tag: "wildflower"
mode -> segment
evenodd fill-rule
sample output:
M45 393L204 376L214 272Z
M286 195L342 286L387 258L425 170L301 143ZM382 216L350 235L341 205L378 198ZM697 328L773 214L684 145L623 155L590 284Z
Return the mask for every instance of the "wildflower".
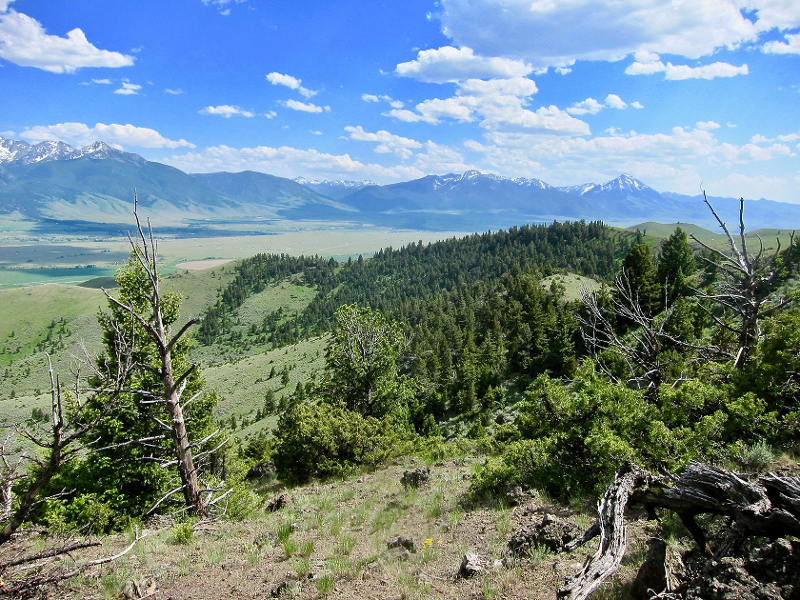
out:
M427 538L422 544L423 549L430 547L433 543L433 539L431 538Z

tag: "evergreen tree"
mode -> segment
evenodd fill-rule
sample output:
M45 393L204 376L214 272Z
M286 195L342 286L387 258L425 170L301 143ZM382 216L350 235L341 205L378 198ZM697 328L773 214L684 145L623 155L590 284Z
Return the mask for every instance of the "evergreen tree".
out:
M634 298L638 299L640 306L651 316L658 313L660 300L660 289L657 278L657 272L653 262L652 250L647 244L641 243L634 246L626 256L623 262L624 276Z
M657 270L658 281L665 289L670 301L681 295L685 295L689 290L685 279L695 273L696 267L692 249L689 244L687 235L679 226L673 234L666 239L662 246L661 255Z

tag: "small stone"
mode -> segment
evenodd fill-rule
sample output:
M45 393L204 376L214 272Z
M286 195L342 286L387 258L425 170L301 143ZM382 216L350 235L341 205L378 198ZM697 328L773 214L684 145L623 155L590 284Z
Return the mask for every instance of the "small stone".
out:
M479 556L476 554L467 552L463 557L459 572L459 576L465 578L470 578L482 572L483 571L482 562Z
M415 545L413 539L400 536L394 540L390 540L387 544L387 548L390 549L401 547L404 548L410 552L416 553Z

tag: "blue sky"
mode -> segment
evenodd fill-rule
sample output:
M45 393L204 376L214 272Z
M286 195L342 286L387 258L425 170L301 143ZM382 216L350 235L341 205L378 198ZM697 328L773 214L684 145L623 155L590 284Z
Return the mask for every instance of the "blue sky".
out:
M458 0L385 2L339 1L186 0L121 2L94 0L0 0L0 136L33 142L57 138L77 147L99 140L190 172L257 170L285 177L368 180L386 184L436 174L476 169L512 177L536 177L554 185L604 182L626 171L658 190L697 194L702 186L711 194L800 202L800 0Z

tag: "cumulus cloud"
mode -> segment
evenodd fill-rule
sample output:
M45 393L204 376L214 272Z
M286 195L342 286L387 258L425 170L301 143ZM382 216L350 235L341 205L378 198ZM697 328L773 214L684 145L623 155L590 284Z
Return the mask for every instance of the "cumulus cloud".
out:
M533 68L523 61L503 58L491 58L475 55L472 49L468 47L455 48L449 45L441 48L419 51L416 60L398 64L395 71L397 75L413 78L423 82L441 83L461 81L469 79L503 78L524 77L532 72Z
M785 37L785 41L771 41L765 44L762 49L764 53L783 54L800 54L800 34L787 34Z
M379 102L383 100L390 104L394 109L400 109L404 107L404 102L394 99L387 95L383 95L379 96L370 94L362 94L362 100L369 103L375 103Z
M736 48L742 44L757 41L760 33L776 28L786 30L800 26L800 15L795 2L783 0L705 0L699 3L680 0L621 0L614 2L599 0L442 0L440 16L443 31L456 45L473 49L477 54L529 61L534 68L569 67L577 60L616 61L638 51L672 54L694 59L712 55L719 48ZM746 18L742 13L744 7L750 10Z
M113 84L111 83L113 82L109 79L105 78L106 79L92 79L92 82L96 84L107 85Z
M590 97L583 101L575 103L572 107L565 109L569 113L575 115L592 114L596 114L602 110L604 106L601 103Z
M744 190L736 192L730 188L717 185L719 179L731 173L759 173L771 168L767 161L785 161L796 155L787 144L764 138L741 145L725 143L715 137L715 130L676 127L670 133L642 134L633 131L625 132L614 129L595 137L563 137L530 134L525 132L487 131L482 142L469 140L464 147L481 155L477 162L482 171L493 171L509 175L541 178L554 185L571 185L587 181L603 182L616 176L621 172L630 172L656 189L697 194L701 180L716 195L747 195ZM796 191L800 176L794 182L789 177L781 179L775 187L763 187L754 197L767 196L773 199L796 202Z
M682 80L695 78L712 79L716 77L731 77L748 74L749 70L747 64L738 67L725 62L718 62L697 67L691 67L687 65L674 65L668 61L665 65L657 54L646 52L640 52L635 55L635 61L625 69L625 73L631 75L648 75L661 72L665 72L665 80Z
M236 115L247 117L254 117L254 113L244 110L237 106L225 105L221 105L219 106L209 106L199 111L199 114L218 115L227 118Z
M608 107L618 109L624 109L628 106L618 95L614 94L609 94L605 100L605 105Z
M402 166L386 167L378 164L364 163L353 158L348 154L338 155L320 152L314 149L303 150L285 146L275 147L262 146L250 148L234 148L222 145L207 148L200 152L192 152L167 158L164 162L187 172L204 172L253 170L285 177L295 177L297 173L304 173L307 177L325 179L340 178L344 176L351 179L370 179L380 181L392 181L416 179L427 174L415 166Z
M708 131L720 128L720 124L713 121L701 121L696 123L696 128Z
M319 92L312 90L306 88L301 85L302 81L299 79L286 74L281 74L276 72L272 72L266 76L267 80L274 85L281 85L297 91L304 97L308 99L312 97Z
M122 87L114 91L115 94L128 95L138 95L139 91L143 86L137 84L133 84L127 81L122 81Z
M330 107L328 106L321 107L312 103L304 103L292 99L281 102L284 106L293 110L310 113L315 113L330 112Z
M443 119L452 119L462 123L477 122L483 129L500 130L526 130L531 132L550 133L566 135L587 135L590 131L588 125L554 106L542 107L534 111L527 108L529 98L538 91L535 82L524 77L486 80L470 79L459 83L455 96L443 99L437 98L426 100L416 105L415 111L397 109L389 111L386 115L406 122L425 122L438 125Z
M8 7L14 0L0 0L0 13L5 12L7 11Z
M177 88L179 89L173 89L167 88L166 90L165 88L165 93L172 95L180 95L185 93L183 89Z
M114 68L134 65L134 57L116 52L99 49L90 43L81 29L76 28L68 32L66 36L49 35L37 20L13 10L0 14L0 57L17 65L33 67L54 73L71 73L83 67L101 67Z
M77 146L85 146L99 140L115 145L148 148L178 148L182 147L195 148L195 145L183 139L173 140L164 137L153 129L131 125L107 124L97 123L93 128L85 124L72 122L46 126L36 126L28 128L20 133L20 137L37 142L48 140L59 140Z
M413 149L419 149L423 147L421 143L415 140L392 134L385 130L380 130L376 132L367 132L360 126L354 127L350 125L344 128L349 134L349 139L358 141L373 142L378 144L374 150L376 153L383 154L391 153L402 159L409 159L413 154Z
M636 109L643 109L644 107L640 102L636 101L633 101L630 106Z

